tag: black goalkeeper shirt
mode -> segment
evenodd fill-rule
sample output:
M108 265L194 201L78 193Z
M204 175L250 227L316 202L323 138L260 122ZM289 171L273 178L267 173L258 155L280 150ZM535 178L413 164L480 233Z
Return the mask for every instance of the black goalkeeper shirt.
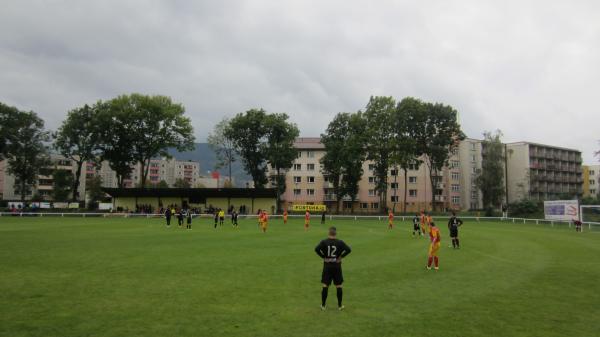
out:
M343 258L347 256L351 252L351 248L341 240L328 238L323 240L316 246L315 251L319 257L323 258L324 264L327 266L339 265L342 262L338 262L338 258Z

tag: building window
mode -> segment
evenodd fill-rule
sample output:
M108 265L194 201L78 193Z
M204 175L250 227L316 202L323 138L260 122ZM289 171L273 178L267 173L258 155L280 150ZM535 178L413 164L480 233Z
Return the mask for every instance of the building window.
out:
M590 194L592 195L596 195L596 190L594 189L590 189Z
M371 176L369 177L368 178L368 182L371 184L375 183L376 181L375 177Z
M373 171L374 169L374 164L368 164L368 169L369 171Z
M308 176L307 178L307 182L312 184L315 183L315 177L313 176Z
M392 169L391 171L390 169L390 175L392 176L396 176L398 175L398 171L396 169Z
M368 191L368 195L372 197L373 196L375 196L375 190L373 189L369 189Z
M297 196L301 195L301 190L299 189L294 189L293 192L294 196Z
M293 169L293 170L298 171L302 170L301 169L301 166L303 165L300 164L294 164Z
M456 204L460 204L460 197L458 196L452 196L452 203L456 205Z
M329 183L330 181L330 177L328 176L324 176L323 179L325 183Z
M476 162L476 158L475 155L474 155L469 156L471 157L471 162L474 163Z
M391 196L391 201L397 203L399 200L399 196Z
M590 185L595 185L596 181L594 179L590 179L589 182Z
M307 170L310 171L314 171L315 169L315 164L307 164Z
M314 158L315 156L315 152L313 151L307 151L306 154L307 152L307 157L310 158Z
M378 209L379 207L379 203L371 203L371 208L374 209Z
M412 197L417 197L417 190L415 189L410 189L409 192L409 196Z
M476 172L477 174L477 169L474 167L471 168L471 173L475 174Z
M398 189L399 185L398 183L391 183L391 185L390 185L392 189Z
M368 207L368 203L360 203L360 208L363 209L367 209Z
M460 174L456 172L452 172L451 175L451 179L454 180L459 180L460 178Z
M453 161L450 161L450 168L458 168L460 166L460 162L455 160L451 160Z
M343 208L346 209L351 209L352 207L352 202L350 201L344 201L343 204Z
M415 163L411 163L413 164L409 164L409 170L413 170L414 171L419 169L419 165Z
M416 184L417 182L417 177L415 176L410 177L408 178L408 182L412 184Z
M315 194L315 190L313 189L307 189L306 191L307 195L312 196L316 195Z
M472 151L476 150L476 144L474 143L470 143L470 146Z
M590 170L589 173L589 175L593 175L591 176L595 175L595 171L594 170Z
M459 192L460 190L460 185L456 184L452 184L451 186L451 190L454 192Z
M294 183L301 183L301 177L299 176L294 176Z

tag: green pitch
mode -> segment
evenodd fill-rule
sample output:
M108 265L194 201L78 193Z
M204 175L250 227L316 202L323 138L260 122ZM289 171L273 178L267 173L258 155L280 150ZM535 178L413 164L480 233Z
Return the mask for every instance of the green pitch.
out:
M327 312L320 311L320 278L322 263L312 250L327 231L316 220L307 234L300 219L294 219L284 226L279 219L271 219L268 234L259 233L255 220L242 220L239 231L227 226L213 230L210 219L194 220L193 231L164 227L162 219L84 218L22 218L0 217L0 336L281 336L461 336L599 336L600 329L600 234L590 231L579 234L566 228L503 223L466 222L461 231L461 251L448 248L447 228L441 225L443 237L439 272L425 270L427 240L411 238L409 223L398 223L396 229L389 231L384 221L327 221L338 226L339 237L352 246L353 252L344 262L344 312L335 311L335 290L330 288Z

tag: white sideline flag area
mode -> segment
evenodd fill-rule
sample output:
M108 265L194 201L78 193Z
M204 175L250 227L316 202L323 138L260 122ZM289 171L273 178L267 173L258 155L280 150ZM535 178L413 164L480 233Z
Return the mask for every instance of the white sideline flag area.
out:
M556 200L552 201L544 201L544 211L546 220L564 220L568 221L575 220L579 219L579 209L577 200Z

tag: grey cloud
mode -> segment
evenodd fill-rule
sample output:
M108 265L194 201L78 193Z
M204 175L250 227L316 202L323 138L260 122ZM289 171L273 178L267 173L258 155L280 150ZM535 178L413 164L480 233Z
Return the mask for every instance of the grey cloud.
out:
M503 129L507 141L528 140L581 149L587 162L597 161L592 155L600 136L594 129L600 120L594 104L599 89L600 29L600 3L592 1L568 2L527 1L462 1L417 3L409 1L156 1L4 1L0 17L0 100L26 109L33 109L47 120L48 127L56 128L69 108L130 92L157 93L169 95L185 105L193 120L198 138L203 139L218 119L255 107L287 112L300 127L303 135L316 136L322 132L335 113L362 109L371 95L415 96L426 100L443 102L458 108L465 132L472 137L479 137L484 130Z

